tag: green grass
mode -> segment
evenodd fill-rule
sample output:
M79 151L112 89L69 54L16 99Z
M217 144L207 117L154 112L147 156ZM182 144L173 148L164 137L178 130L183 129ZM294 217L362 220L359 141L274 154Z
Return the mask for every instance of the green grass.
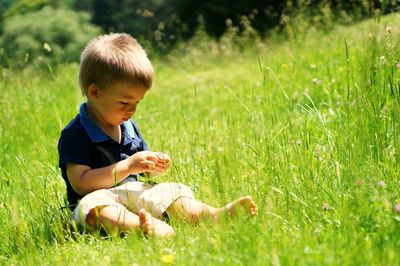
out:
M56 210L65 204L65 188L57 166L57 143L60 131L76 114L83 99L77 85L77 65L60 66L51 72L29 69L21 72L1 69L0 96L0 264L43 265L163 265L162 256L173 255L173 264L182 265L398 265L400 245L400 214L393 209L400 200L399 178L400 106L400 60L400 18L397 14L383 18L380 22L370 21L347 27L338 27L328 35L310 29L309 34L287 42L266 42L240 52L228 49L222 52L215 43L187 47L182 55L177 52L166 58L154 58L156 77L153 88L141 103L135 118L151 148L169 153L173 160L173 167L159 181L176 181L189 185L200 200L218 206L245 194L252 195L259 206L259 216L253 220L241 219L235 222L226 221L218 225L205 223L195 227L172 220L178 236L171 240L149 240L133 233L124 239L82 234L63 229L62 218L66 215ZM381 179L387 184L383 189L376 185Z

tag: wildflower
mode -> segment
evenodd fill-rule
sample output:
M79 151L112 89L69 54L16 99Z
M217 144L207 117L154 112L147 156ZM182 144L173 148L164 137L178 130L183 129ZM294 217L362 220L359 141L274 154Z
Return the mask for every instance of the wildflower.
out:
M397 203L394 208L394 210L398 213L400 213L400 203Z
M317 78L313 78L312 81L314 84L319 85L323 82Z
M327 203L323 203L323 207L322 205L323 210L329 210L330 208L329 204Z
M309 246L305 246L303 252L306 254L310 254L311 252L311 250Z
M392 31L392 27L388 26L387 28L386 26L386 31L390 34Z
M400 63L397 63L396 66L399 70L400 68Z
M26 63L30 62L29 61L30 56L29 53L26 53L24 58L24 62Z
M385 56L383 55L379 58L382 63L386 62L385 61Z
M280 66L284 69L287 69L288 67L288 65L284 63L285 64L283 64Z
M43 49L50 53L52 50L51 46L46 42L43 44Z
M355 185L358 187L362 187L364 185L364 181L361 179L359 179L355 181Z
M316 64L310 64L309 68L310 67L312 69L316 69L317 65L316 67Z
M382 188L386 187L386 183L382 180L381 180L377 182L377 186L380 188Z
M323 228L321 224L320 224L315 228L314 233L318 235L321 233Z
M145 17L153 17L154 16L154 12L153 12L149 10L145 9L144 11L143 9L142 16Z
M171 264L172 263L174 258L173 255L169 254L165 254L167 255L163 255L161 258L161 261L167 264Z

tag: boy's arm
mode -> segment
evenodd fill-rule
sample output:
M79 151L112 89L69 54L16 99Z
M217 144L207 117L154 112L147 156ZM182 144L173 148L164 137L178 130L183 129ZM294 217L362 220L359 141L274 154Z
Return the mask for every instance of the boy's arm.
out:
M80 195L85 195L98 189L109 188L123 180L131 174L136 174L144 172L149 172L158 171L161 169L158 165L158 157L156 153L148 151L142 151L135 154L124 160L118 162L106 167L93 169L86 165L70 164L66 164L67 175L73 189Z

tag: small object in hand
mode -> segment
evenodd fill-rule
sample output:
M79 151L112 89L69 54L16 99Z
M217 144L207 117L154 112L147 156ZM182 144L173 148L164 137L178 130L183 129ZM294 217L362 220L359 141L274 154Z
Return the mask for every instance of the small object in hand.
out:
M164 154L160 152L157 152L157 155L159 159L164 160Z

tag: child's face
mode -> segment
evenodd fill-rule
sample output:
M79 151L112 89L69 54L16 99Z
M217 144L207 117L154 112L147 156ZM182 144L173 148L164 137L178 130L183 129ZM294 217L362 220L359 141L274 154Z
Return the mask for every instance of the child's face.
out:
M144 98L147 89L142 87L133 85L128 83L124 83L116 83L104 89L99 89L95 83L89 86L88 97L96 115L96 120L106 125L117 126L130 119L136 111L137 103Z

